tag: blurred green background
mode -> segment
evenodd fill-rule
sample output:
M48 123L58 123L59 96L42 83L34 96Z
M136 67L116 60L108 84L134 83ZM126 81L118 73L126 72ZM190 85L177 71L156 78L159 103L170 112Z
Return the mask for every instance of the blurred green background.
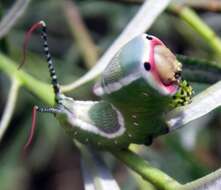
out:
M31 112L33 105L44 106L42 102L25 89L21 89L11 123L5 135L0 144L0 190L19 190L52 189L56 190L83 189L83 181L81 176L79 152L51 114L37 114L37 131L32 145L26 159L22 159L22 148L26 141L31 124ZM150 147L139 146L139 153L153 165L162 170L182 183L204 176L220 166L221 162L221 125L220 112L216 111L190 124L184 128L171 134L159 137ZM84 53L79 46L79 40L83 40L71 30L70 19L67 15L67 7L64 0L39 0L31 2L24 14L15 26L0 43L0 50L19 64L22 56L22 46L25 32L34 23L40 20L44 20L48 24L49 45L54 61L60 83L65 84L73 81L83 75L94 62L86 60ZM90 36L96 47L93 52L99 57L107 49L137 11L139 5L106 1L79 0L75 2ZM175 53L216 61L216 57L205 41L200 38L191 28L180 19L168 12L164 12L156 21L148 32L160 38ZM26 64L23 69L37 78L49 83L50 79L44 57L42 53L43 49L41 43L39 33L35 31L29 44ZM121 188L128 190L141 189L139 179L121 163L109 156L105 156L108 164ZM201 10L197 13L215 30L217 34L221 36L221 14ZM7 99L10 84L6 75L0 71L0 115L2 114ZM91 91L91 86L87 85L74 94L69 93L77 99L86 100L95 99ZM9 0L0 0L0 12L3 16L15 1ZM193 83L196 93L209 85L202 83Z

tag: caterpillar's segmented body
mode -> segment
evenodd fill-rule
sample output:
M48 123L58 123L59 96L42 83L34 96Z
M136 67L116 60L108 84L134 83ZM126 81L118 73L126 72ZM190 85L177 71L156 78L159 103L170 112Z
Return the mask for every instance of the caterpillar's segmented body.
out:
M169 109L174 95L182 85L181 76L182 65L177 60L173 53L156 37L145 34L140 35L131 40L117 52L101 75L100 79L95 85L93 90L96 95L101 97L101 101L78 101L61 94L55 73L47 44L46 31L46 25L42 20L35 28L42 27L42 38L44 42L44 48L47 59L55 93L56 106L52 109L47 109L37 108L37 111L55 113L58 119L69 135L83 143L105 148L126 148L130 143L145 144L150 144L153 138L168 131L168 128L165 123L163 117L164 113ZM190 96L191 93L185 93Z

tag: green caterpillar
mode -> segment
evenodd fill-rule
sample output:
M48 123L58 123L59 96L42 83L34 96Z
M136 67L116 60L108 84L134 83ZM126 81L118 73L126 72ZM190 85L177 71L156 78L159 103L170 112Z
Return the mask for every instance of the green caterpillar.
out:
M182 65L177 60L173 53L157 38L151 35L143 34L136 37L123 46L114 57L101 75L100 79L95 85L93 90L96 95L101 97L101 101L81 101L75 100L62 94L57 79L48 46L47 39L46 25L42 20L31 27L25 41L25 48L31 33L35 30L41 27L41 34L44 44L44 50L47 60L55 96L56 105L52 108L40 108L35 106L33 110L33 124L32 128L34 128L36 111L43 112L53 113L70 136L82 143L91 145L102 148L126 148L130 143L143 144L149 145L156 136L167 133L169 129L164 120L163 116L165 112L172 108L171 106L183 105L189 102L192 94L192 89L186 82L181 80ZM30 144L33 134L32 133L26 146Z

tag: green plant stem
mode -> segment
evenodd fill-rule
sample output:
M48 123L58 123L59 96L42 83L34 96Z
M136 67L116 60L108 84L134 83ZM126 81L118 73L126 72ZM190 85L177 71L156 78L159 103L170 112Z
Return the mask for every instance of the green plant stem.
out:
M20 84L16 79L12 78L11 80L12 82L7 102L5 106L5 111L4 109L3 115L0 121L0 143L2 139L2 138L4 134L7 129L9 123L13 114L14 109L16 104L17 97L20 85Z
M123 150L119 151L111 151L114 156L115 156L123 162L129 167L144 178L146 180L147 180L157 187L160 190L177 190L182 188L183 186L172 178L158 169L153 167L145 160L140 157L129 150Z
M132 176L135 180L137 184L138 188L136 189L143 190L157 190L157 189L153 184L148 181L144 180L140 175L135 172L131 170L131 172L130 172Z
M195 13L195 11L190 8L184 6L180 6L176 4L171 4L168 8L169 11L177 15L181 18L187 23L203 38L204 38L210 47L213 48L214 52L221 56L221 41L220 39L210 27Z
M54 94L52 89L49 85L34 78L33 77L22 70L18 70L17 67L17 66L13 61L2 54L0 52L0 70L3 70L9 77L13 76L21 85L22 86L26 87L31 92L48 104L50 105L54 105Z
M176 55L177 59L183 64L183 68L182 77L188 81L191 82L195 82L209 84L213 84L218 81L221 80L221 64L219 65L214 62L209 61L197 58L185 56L183 55Z
M91 37L85 25L79 12L78 8L73 1L67 0L65 0L63 3L64 12L66 16L67 19L66 19L71 30L72 35L76 40L77 46L78 46L85 61L86 65L88 69L95 65L96 62L98 58L98 50Z
M205 189L203 190L212 189L220 189L221 175L221 169L220 169L216 170L216 171L209 174L201 178L186 184L183 186L183 190L200 190Z

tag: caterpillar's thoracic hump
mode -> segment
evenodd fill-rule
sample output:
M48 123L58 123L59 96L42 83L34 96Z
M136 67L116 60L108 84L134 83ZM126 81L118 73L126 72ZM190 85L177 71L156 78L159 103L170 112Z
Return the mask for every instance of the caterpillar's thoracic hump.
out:
M182 65L177 60L174 54L157 38L151 35L143 34L136 37L130 41L117 52L101 75L99 81L94 85L93 92L102 99L99 101L78 101L64 95L61 92L49 50L47 41L46 24L43 22L39 22L32 27L28 33L28 40L31 33L36 29L41 28L44 50L48 64L55 95L55 100L56 104L54 108L35 108L40 112L45 112L54 113L62 125L70 136L83 143L105 148L126 148L130 143L145 144L151 142L153 138L168 131L168 128L165 123L163 117L164 113L170 109L172 105L181 105L189 102L192 93L192 89L186 82L181 80Z

